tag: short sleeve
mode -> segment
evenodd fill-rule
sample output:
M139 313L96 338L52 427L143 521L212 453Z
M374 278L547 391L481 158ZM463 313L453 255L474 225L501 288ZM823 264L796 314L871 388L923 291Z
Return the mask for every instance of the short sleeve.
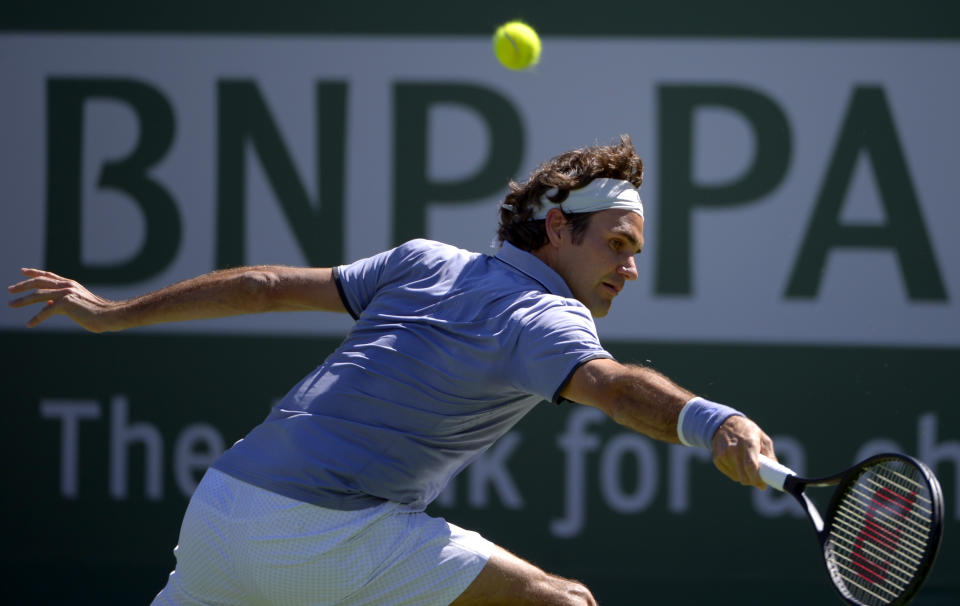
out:
M600 343L593 319L586 308L560 298L555 298L526 319L514 355L514 378L519 388L542 397L555 403L561 403L559 393L566 385L577 368L589 360L601 358L614 358Z
M361 259L350 264L338 266L334 270L334 276L339 293L352 318L357 319L379 289L389 263L392 249L367 258Z
M334 268L334 278L340 295L349 313L357 320L379 291L390 285L402 282L418 271L430 271L431 263L425 261L431 250L437 251L441 244L422 239L416 239L370 257L358 260L352 263Z

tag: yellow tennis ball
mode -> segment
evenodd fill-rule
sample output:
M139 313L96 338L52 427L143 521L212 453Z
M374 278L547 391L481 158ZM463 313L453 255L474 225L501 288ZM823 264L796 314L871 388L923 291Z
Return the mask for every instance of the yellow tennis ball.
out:
M524 22L514 20L501 25L494 34L492 39L494 53L502 65L512 70L521 70L533 66L538 62L541 51L541 41L536 31Z

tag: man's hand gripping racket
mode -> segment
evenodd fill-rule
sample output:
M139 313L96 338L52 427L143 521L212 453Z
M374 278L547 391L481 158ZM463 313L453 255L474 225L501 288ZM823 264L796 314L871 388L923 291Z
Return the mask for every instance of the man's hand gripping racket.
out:
M801 504L815 528L829 575L840 594L849 604L873 606L907 604L919 590L934 561L942 535L943 500L940 485L931 471L921 462L905 455L884 454L871 457L836 475L817 479L802 478L788 468L764 456L760 456L760 475L769 486L791 494ZM804 491L809 487L836 486L826 514L823 518Z

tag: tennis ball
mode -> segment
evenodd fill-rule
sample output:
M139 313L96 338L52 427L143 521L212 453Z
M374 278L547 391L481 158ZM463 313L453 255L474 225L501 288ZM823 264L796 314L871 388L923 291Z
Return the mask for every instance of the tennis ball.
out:
M492 40L494 53L502 65L512 70L520 70L528 68L538 63L541 51L541 41L536 31L531 27L522 21L514 20L501 25L495 32Z

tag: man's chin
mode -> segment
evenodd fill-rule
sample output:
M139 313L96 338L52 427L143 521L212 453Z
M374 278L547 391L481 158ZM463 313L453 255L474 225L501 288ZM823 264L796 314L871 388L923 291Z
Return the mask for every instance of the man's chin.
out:
M596 305L589 308L591 313L592 317L597 318L601 318L605 317L609 313L611 306L611 302L608 302L604 305L598 306Z

